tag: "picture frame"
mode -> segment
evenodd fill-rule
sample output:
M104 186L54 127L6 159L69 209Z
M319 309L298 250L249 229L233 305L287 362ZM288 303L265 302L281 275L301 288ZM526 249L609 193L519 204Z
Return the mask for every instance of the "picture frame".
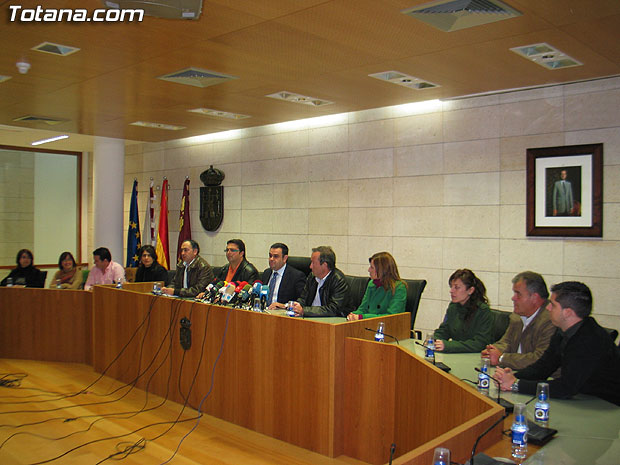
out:
M593 237L602 237L603 205L603 143L527 149L526 222L526 236Z

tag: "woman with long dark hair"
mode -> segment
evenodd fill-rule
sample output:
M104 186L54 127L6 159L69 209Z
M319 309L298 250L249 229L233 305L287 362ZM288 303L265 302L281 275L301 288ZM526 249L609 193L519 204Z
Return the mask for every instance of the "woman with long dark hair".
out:
M135 282L146 282L163 281L165 286L169 283L168 272L162 265L157 262L158 258L154 247L150 245L145 245L139 249L138 255L140 261L136 275Z
M407 290L405 282L401 280L396 263L392 255L387 252L378 252L368 259L370 264L368 271L371 279L368 284L364 297L358 308L347 316L348 321L389 315L404 312L407 294Z
M4 278L0 284L0 286L7 286L9 278L12 280L12 284L16 286L43 288L45 283L45 274L33 265L33 255L31 251L27 249L21 249L17 255L16 261L17 267L12 270L8 276Z
M489 344L493 342L492 332L494 319L490 311L486 294L486 289L482 281L469 269L458 269L449 278L451 302L448 306L444 320L435 332L435 350L446 352L480 352Z

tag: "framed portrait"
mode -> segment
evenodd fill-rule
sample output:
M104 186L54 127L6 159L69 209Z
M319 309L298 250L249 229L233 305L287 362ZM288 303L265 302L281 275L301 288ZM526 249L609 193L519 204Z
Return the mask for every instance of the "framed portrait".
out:
M527 149L527 206L526 235L532 236L602 237L603 148L603 143L557 147Z

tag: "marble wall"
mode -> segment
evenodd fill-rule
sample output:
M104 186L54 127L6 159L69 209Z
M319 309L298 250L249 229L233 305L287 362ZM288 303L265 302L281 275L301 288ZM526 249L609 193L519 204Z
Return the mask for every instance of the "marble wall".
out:
M192 236L202 245L202 255L213 264L223 264L226 239L240 237L246 242L249 259L260 269L266 268L268 247L275 241L287 242L293 255L308 255L312 246L328 244L335 248L338 267L348 274L366 275L369 255L385 249L395 256L403 277L428 280L415 326L423 330L438 326L448 302L447 278L455 268L470 267L485 281L492 307L511 310L511 277L526 268L542 273L549 284L572 279L585 281L593 290L596 316L603 325L620 328L620 314L613 293L620 285L620 77L594 81L441 102L398 106L162 143L129 145L126 150L125 209L128 210L133 177L139 178L141 222L150 176L160 185L163 175L170 181L169 213L171 256L176 250L178 214L184 177L190 175ZM600 239L534 238L525 237L526 148L604 142L604 237ZM225 219L217 233L204 232L199 220L199 175L211 164L225 172Z

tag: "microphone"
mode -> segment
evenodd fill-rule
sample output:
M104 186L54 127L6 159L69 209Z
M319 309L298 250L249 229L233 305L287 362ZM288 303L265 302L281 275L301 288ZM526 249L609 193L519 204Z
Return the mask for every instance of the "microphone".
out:
M268 285L262 285L260 292L260 296L261 310L264 311L267 306L268 305L266 305L269 292L269 288Z
M225 285L225 281L220 281L215 284L203 298L203 302L204 301L208 303L211 303L218 292L220 288L221 288Z
M383 335L391 338L395 340L397 344L398 346L399 344L399 340L395 337L391 335L384 332L383 331ZM373 329L366 327L364 329L371 332L376 333L377 331L375 328L373 331Z
M235 305L244 286L247 285L247 281L242 281L238 283L238 284L234 291L234 292L231 298L227 303L228 303L234 306Z
M232 295L236 286L234 282L230 282L224 287L223 287L218 291L219 293L215 300L215 303L222 303L226 297L224 296L228 295Z
M494 377L489 375L488 373L484 373L486 375L497 384L498 388L498 394L496 402L503 407L504 407L506 412L509 413L513 412L514 408L514 404L502 398L501 397L501 382ZM480 373L483 373L481 369L478 367L474 367L475 370Z
M472 449L471 458L467 465L474 465L475 452L478 444L480 440L501 422L510 414L506 411L503 416L483 432L476 440ZM481 462L476 462L482 465L502 465L504 462L497 461L483 453L481 453L475 456L480 460L484 460Z
M249 301L249 300L251 296L251 291L252 287L248 284L246 284L239 295L237 302L238 307L240 308Z

